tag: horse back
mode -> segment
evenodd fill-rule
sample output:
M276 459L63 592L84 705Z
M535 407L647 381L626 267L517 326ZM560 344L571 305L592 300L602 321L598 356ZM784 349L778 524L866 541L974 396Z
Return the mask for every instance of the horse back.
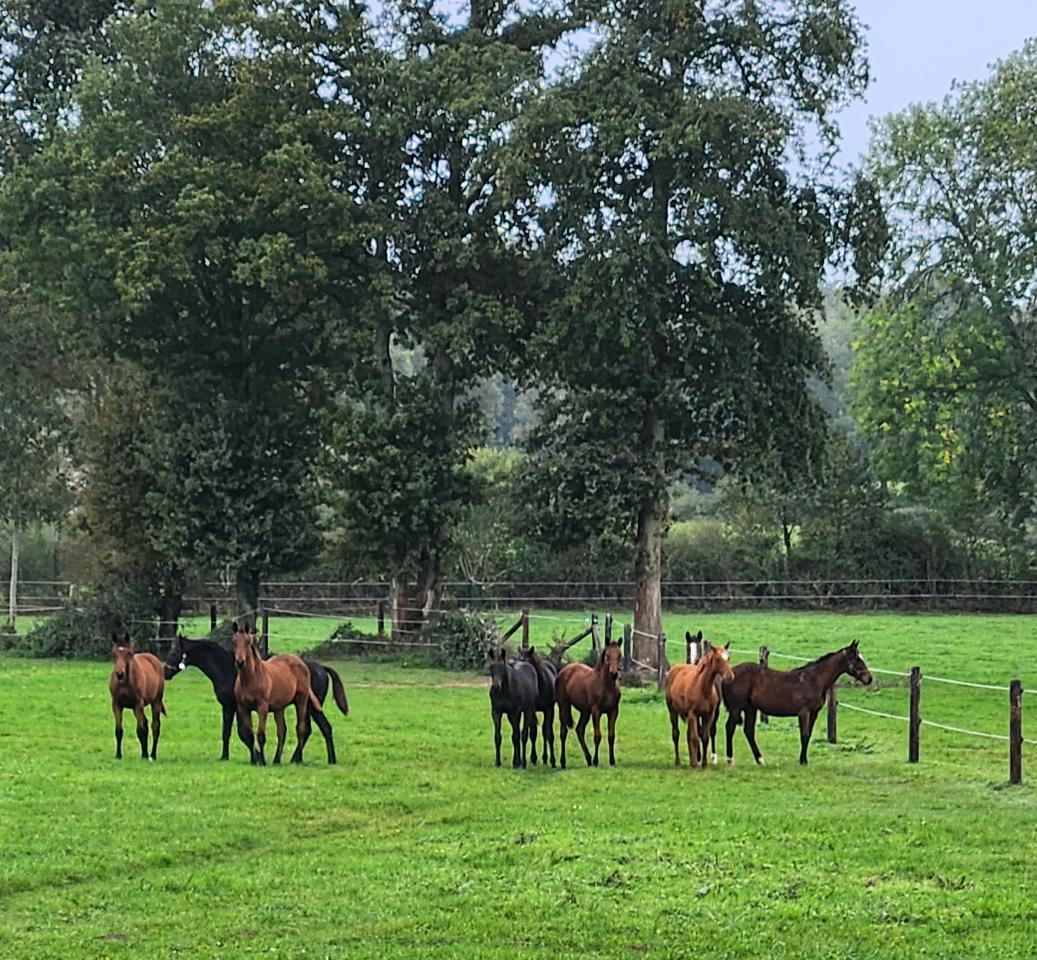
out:
M300 657L290 654L279 654L271 657L264 663L269 677L269 691L268 698L271 707L277 709L292 703L300 693L308 700L310 692L310 671Z
M154 654L143 652L134 654L131 669L131 680L136 690L138 698L142 704L149 704L162 701L164 690L164 670L162 664Z
M516 706L523 708L531 708L535 706L538 698L539 690L539 675L533 664L520 660L514 664L512 676L508 682L513 686Z
M668 706L680 713L685 713L691 709L695 680L699 672L698 664L678 663L670 668L666 680L665 695Z

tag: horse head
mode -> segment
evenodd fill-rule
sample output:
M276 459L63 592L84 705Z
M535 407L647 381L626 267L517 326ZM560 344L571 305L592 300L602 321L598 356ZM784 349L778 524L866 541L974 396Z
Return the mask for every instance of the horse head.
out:
M859 654L859 641L855 639L844 651L847 657L847 671L853 678L866 685L872 682L872 674Z
M507 675L508 667L505 652L501 649L491 647L488 651L489 667L491 682L491 694L507 689Z
M181 635L177 634L164 665L165 680L171 680L180 672L186 669L188 665L189 650L188 645L190 641Z
M235 665L239 671L243 670L252 655L259 656L255 643L255 635L249 632L247 625L239 626L235 620L232 624Z
M599 666L607 675L610 681L615 682L619 676L622 664L622 645L618 642L610 642L602 650Z
M706 661L704 668L713 671L715 677L725 682L733 678L734 672L730 664L730 658L729 643L722 646L715 646L706 641L707 652L702 659Z
M127 632L121 640L114 631L112 637L112 651L114 658L114 671L116 679L120 684L127 683L129 679L129 671L134 652L133 644Z

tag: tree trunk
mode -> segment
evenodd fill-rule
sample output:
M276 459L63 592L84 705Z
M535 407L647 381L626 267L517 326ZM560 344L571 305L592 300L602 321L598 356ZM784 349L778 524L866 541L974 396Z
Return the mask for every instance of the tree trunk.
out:
M18 526L12 522L11 531L11 561L9 591L9 628L12 633L17 633L17 599L19 552L19 533Z
M781 518L781 525L785 552L784 559L784 569L786 581L791 579L792 534L792 527L787 523L785 518Z
M420 571L415 605L420 609L421 624L423 628L428 627L432 618L439 607L442 595L442 587L439 552L436 548L426 544L422 549L420 559Z
M635 659L654 667L658 665L657 638L661 630L661 598L662 544L667 514L667 503L664 497L655 497L643 503L638 515L635 567L634 652Z
M246 568L239 568L236 574L236 593L242 618L249 627L255 627L259 604L260 584L260 575L258 571Z
M159 639L173 639L177 636L178 620L183 607L182 594L165 591L156 604L156 609L159 615L158 635Z
M410 640L417 631L419 626L417 612L411 598L406 575L396 574L390 578L390 588L389 599L391 622L392 626L391 630L392 640L398 642Z

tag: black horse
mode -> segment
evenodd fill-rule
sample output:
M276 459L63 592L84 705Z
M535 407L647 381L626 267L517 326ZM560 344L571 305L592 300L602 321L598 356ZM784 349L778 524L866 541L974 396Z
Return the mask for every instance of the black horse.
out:
M526 742L531 733L534 744L536 739L536 703L539 687L537 671L531 663L524 661L509 663L503 650L489 649L491 683L489 692L494 728L496 755L495 766L501 766L501 717L507 716L512 729L513 767L526 767Z
M237 710L234 688L237 673L233 653L214 641L189 639L178 635L165 662L165 678L170 681L181 671L191 666L199 668L211 681L215 695L222 708L222 749L221 760L228 760L231 729ZM343 715L348 715L348 702L341 679L335 670L317 661L303 658L309 670L312 691L322 706L327 695L330 681L335 701ZM335 764L337 759L331 726L323 712L308 711L306 722L306 737L310 735L314 721L325 739L329 764ZM243 732L239 724L238 733L244 744Z
M534 708L543 714L542 733L544 743L542 756L545 763L550 759L551 768L556 766L554 740L555 685L557 670L552 662L541 657L532 646L519 652L519 660L531 663L538 674L538 692ZM534 735L531 747L531 763L535 765L537 761L536 739Z

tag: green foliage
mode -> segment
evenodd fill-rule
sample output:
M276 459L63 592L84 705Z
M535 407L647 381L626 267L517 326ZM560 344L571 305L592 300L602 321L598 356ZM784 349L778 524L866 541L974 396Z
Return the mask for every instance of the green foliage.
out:
M129 633L141 649L152 638L154 610L152 597L145 585L124 579L111 579L96 586L89 596L81 599L76 607L68 606L40 621L29 631L24 640L24 649L31 657L70 659L107 659L110 655L112 633Z
M1028 538L1031 558L1037 465L1033 452L1037 443L1037 326L1034 321L1034 278L1037 267L1037 234L1032 215L1037 196L1033 117L1037 104L1037 46L1031 41L1018 53L997 64L987 80L958 86L941 105L917 106L885 120L875 136L869 163L887 209L896 210L894 240L886 265L890 280L888 299L862 321L859 356L854 372L858 416L876 448L876 464L890 480L903 481L912 497L932 503L963 530L1018 543Z
M500 630L495 619L486 615L463 609L457 609L440 612L425 630L429 640L433 645L431 659L435 665L454 671L478 671L484 667L487 661L487 651L500 644Z

